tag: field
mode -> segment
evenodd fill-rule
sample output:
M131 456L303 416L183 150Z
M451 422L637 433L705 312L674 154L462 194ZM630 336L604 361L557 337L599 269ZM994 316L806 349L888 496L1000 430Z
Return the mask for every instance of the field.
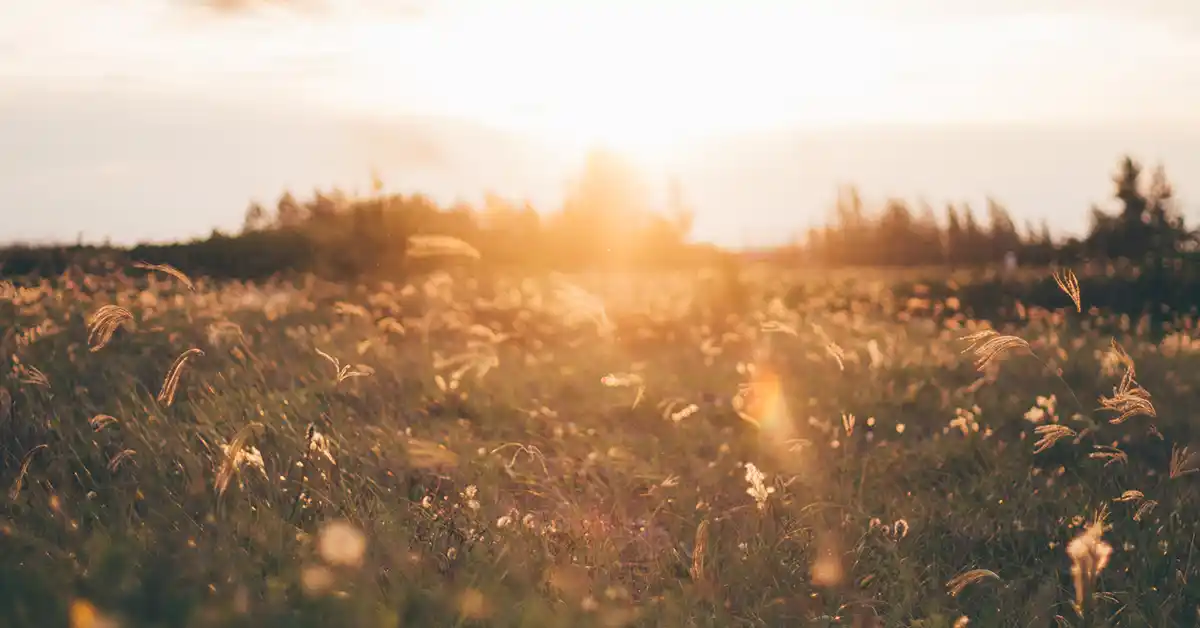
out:
M215 284L151 269L118 269L107 275L70 274L42 285L6 287L0 305L5 366L0 401L0 625L7 626L924 626L1192 626L1200 622L1199 457L1188 448L1200 380L1200 351L1184 318L1168 331L1090 308L1086 289L1078 309L1065 292L1058 309L1020 308L1002 324L968 318L953 297L893 297L888 282L873 276L820 277L749 268L736 280L705 274L641 277L492 276L462 267L367 289L306 280Z

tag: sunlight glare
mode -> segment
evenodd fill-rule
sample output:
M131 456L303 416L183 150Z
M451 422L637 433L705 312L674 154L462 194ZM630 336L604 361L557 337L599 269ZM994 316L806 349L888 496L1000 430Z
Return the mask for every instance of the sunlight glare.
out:
M341 97L378 113L425 101L426 108L511 130L574 150L600 143L640 158L682 149L692 138L787 124L817 124L840 120L878 117L886 89L887 32L861 17L823 14L779 5L681 7L667 4L640 7L581 5L474 7L468 12L430 17L427 22L361 29L354 38L362 63ZM414 84L436 86L432 93L415 93ZM424 48L427 52L420 64L412 57Z

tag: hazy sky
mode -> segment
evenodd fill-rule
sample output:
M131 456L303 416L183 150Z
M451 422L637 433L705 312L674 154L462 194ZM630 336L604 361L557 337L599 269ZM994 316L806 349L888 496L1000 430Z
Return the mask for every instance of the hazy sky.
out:
M1047 216L1056 227L1080 231L1088 203L1107 196L1107 176L1123 150L1166 163L1189 210L1200 171L1200 3L1191 0L995 0L637 1L233 0L39 0L0 7L0 189L5 207L4 239L73 239L76 233L122 241L193 236L237 225L249 199L273 200L285 186L364 185L374 165L397 191L424 190L444 200L477 198L485 189L552 205L588 145L599 141L625 151L653 176L676 173L698 213L698 236L730 243L777 240L821 217L839 182L858 182L870 198L890 195L978 201L989 193L1008 203L1019 219Z

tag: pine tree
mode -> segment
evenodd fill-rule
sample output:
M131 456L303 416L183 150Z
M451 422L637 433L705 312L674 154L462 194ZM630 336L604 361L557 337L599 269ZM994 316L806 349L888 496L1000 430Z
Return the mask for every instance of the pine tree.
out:
M965 255L967 244L965 240L965 234L957 208L954 204L947 204L947 223L945 251L946 261L953 266L957 266L966 262Z

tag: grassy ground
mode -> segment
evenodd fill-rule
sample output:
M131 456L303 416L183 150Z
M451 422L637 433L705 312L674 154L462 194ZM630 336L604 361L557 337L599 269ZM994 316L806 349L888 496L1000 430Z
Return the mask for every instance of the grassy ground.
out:
M1018 326L996 330L1022 339L980 372L963 336L988 326L956 314L953 299L931 303L890 298L878 280L749 274L742 279L749 310L737 313L728 285L704 277L571 279L587 293L548 278L473 279L464 273L423 277L409 285L356 290L327 284L206 285L137 270L4 291L0 434L0 585L0 626L925 626L1191 626L1200 621L1199 473L1188 449L1200 375L1200 353L1187 332L1151 335L1139 322L1078 313L1065 294L1061 311L1027 310ZM1113 334L1137 369L1117 400L1140 411L1117 425L1100 405L1129 368L1113 354ZM803 294L791 310L771 297ZM1073 564L1079 570L1083 604L1078 610Z

